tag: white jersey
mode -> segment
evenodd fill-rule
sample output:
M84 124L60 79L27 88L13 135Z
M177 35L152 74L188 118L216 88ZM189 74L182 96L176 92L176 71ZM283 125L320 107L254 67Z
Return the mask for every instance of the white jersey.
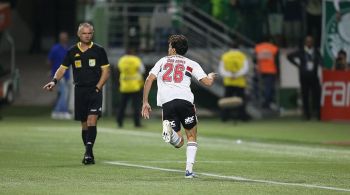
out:
M157 78L158 91L157 92L157 105L161 106L166 103L175 99L179 99L186 100L193 104L194 96L190 88L192 74L197 80L200 80L208 75L206 74L198 63L185 57L178 55L173 55L171 56L167 56L160 59L151 70L149 73L155 75Z

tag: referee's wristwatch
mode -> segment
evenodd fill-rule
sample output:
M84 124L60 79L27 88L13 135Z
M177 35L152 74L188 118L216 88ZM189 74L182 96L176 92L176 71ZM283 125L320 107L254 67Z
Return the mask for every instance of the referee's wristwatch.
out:
M95 90L98 94L100 91L100 90L96 85Z
M50 81L52 82L56 85L58 81L56 78L54 78Z

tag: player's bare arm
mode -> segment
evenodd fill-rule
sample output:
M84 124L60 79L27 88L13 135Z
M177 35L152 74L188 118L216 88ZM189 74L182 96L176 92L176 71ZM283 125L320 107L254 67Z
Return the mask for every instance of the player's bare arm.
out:
M213 84L216 77L217 77L217 73L211 72L213 73L209 73L207 77L205 77L200 80L201 83L207 86L212 86L212 84Z
M102 70L100 79L96 86L97 89L95 90L101 90L104 85L108 79L110 75L110 67L108 66L104 66L106 67L102 67L101 70Z
M141 110L142 117L146 118L144 119L149 119L150 115L150 113L152 110L150 104L149 106L148 98L150 90L152 86L153 81L156 80L156 76L152 74L149 74L149 75L145 81L143 93L143 99L142 112Z
M64 74L67 69L67 68L61 65L57 70L54 76L54 77L51 82L48 83L42 88L49 91L52 91L58 81L62 78Z

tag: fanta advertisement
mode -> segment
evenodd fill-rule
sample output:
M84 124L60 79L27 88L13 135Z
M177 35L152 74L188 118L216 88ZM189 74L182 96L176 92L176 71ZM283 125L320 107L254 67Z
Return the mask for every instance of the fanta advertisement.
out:
M321 113L321 119L326 121L331 120L350 120L350 72L342 71L337 71L323 70L322 92L321 103L322 108Z

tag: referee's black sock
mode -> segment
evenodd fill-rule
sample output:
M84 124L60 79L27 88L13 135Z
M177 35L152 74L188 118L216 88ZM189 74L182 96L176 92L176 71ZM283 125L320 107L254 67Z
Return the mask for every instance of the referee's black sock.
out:
M87 136L88 130L86 129L82 129L82 133L81 133L83 144L84 142L84 146L86 146L87 140Z
M97 133L97 129L96 126L88 126L87 138L86 142L87 140L86 148L86 152L91 155L93 155L92 150L96 137Z

